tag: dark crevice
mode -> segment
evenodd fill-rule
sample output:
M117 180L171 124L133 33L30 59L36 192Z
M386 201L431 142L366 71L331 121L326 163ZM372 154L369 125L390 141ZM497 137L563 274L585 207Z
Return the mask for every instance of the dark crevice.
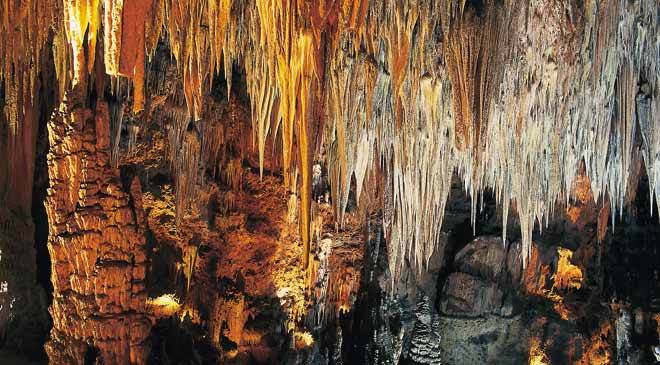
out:
M29 329L30 333L17 333L16 336L25 336L19 341L24 343L18 347L31 350L25 354L29 359L40 362L45 360L46 355L43 346L48 337L48 333L52 325L48 308L52 302L53 288L51 281L51 260L47 245L49 230L48 219L44 203L46 198L49 185L49 180L47 164L47 157L49 146L47 123L52 114L56 101L56 93L54 65L50 62L44 61L39 76L39 91L35 100L35 106L38 110L38 115L34 163L31 208L31 216L34 229L33 244L35 257L34 258L36 277L35 276L37 290L32 293L40 297L28 299L27 303L33 307L30 321L36 322Z
M86 351L85 353L84 360L84 365L93 365L97 364L97 360L99 356L99 350L93 346L89 346Z
M48 219L44 204L49 183L46 159L49 146L46 126L47 116L42 116L39 125L36 150L36 157L34 175L34 181L32 197L32 217L34 225L34 246L36 251L37 283L42 286L47 296L49 305L52 300L52 296L53 288L50 280L51 272L51 265L50 258L47 246L48 234ZM43 113L49 115L51 113Z

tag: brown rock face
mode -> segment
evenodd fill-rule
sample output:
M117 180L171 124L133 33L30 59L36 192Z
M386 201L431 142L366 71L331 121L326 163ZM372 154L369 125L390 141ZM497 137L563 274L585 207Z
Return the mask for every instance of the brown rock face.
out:
M455 257L456 263L460 271L501 283L502 285L511 284L516 288L520 282L522 270L520 257L520 248L518 243L509 243L506 248L499 237L478 237L461 250Z
M144 364L149 351L147 340L151 324L144 314L146 296L144 281L145 277L144 224L139 181L135 179L130 186L130 193L123 190L118 171L109 165L109 116L107 104L101 101L97 102L96 112L82 106L75 99L64 102L48 123L50 146L48 157L48 168L50 183L46 204L50 225L48 246L52 262L53 303L50 309L53 319L53 327L50 340L46 345L46 351L52 364L81 364L93 353L105 364Z
M458 271L451 273L443 287L440 308L441 312L448 315L474 317L481 316L486 314L511 315L513 310L511 296L520 285L522 270L522 261L520 257L520 243L511 243L505 248L500 237L486 237L478 237L463 248L455 257L455 266Z
M443 290L443 298L440 308L444 314L461 316L474 317L496 312L498 315L503 304L504 293L495 283L467 274L461 272L451 273Z

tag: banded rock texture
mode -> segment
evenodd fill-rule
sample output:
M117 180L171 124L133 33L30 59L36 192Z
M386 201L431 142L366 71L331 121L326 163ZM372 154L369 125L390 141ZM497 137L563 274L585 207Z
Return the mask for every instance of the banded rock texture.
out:
M51 364L83 364L88 353L98 353L99 360L109 364L144 364L150 348L146 341L152 324L145 315L145 257L144 217L140 185L137 179L131 181L126 191L121 181L118 170L110 166L109 112L107 104L99 99L94 111L86 107L75 96L63 103L48 123L50 143L48 158L48 169L50 180L46 206L50 224L48 245L52 264L53 302L50 311L53 318L53 328L46 348Z

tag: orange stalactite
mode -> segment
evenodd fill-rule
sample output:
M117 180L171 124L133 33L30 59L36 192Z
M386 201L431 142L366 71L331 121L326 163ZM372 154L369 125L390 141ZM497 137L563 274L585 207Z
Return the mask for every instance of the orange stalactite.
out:
M481 139L486 130L489 109L493 91L498 82L498 77L501 73L497 58L499 50L499 14L498 5L493 1L485 1L480 6L469 3L461 5L453 4L446 20L448 24L445 34L445 45L444 56L448 69L449 77L452 83L453 105L455 116L455 145L459 150L474 149L477 157L481 148Z
M40 81L39 76L42 71L42 65L46 62L47 46L51 25L56 19L61 3L47 0L35 1L20 0L18 1L0 1L0 86L5 96L0 102L0 153L3 157L0 167L0 203L29 216L32 197L32 182L37 126L40 114L38 108ZM2 131L8 131L5 136Z
M104 61L106 73L110 75L117 75L121 72L119 71L122 47L122 24L123 1L119 0L106 0L104 7Z
M80 84L84 85L87 78L87 74L91 73L94 63L97 34L101 26L100 7L99 0L64 0L64 31L72 51L73 69L73 75L72 80L73 86Z
M405 109L407 106L404 102L406 97L403 93L402 87L408 71L408 65L412 40L413 30L418 18L417 10L413 7L404 9L403 2L397 2L397 6L395 6L393 19L388 38L390 53L390 67L392 78L392 94L395 111L396 126L399 128L405 123Z
M153 55L163 30L165 14L165 0L152 0L152 6L149 12L150 18L145 21L145 31L146 35L145 44L149 61Z
M314 76L312 73L314 51L311 47L312 37L308 33L300 38L298 46L301 60L298 67L300 67L301 81L300 102L298 112L299 118L296 124L297 130L301 177L301 187L300 224L301 236L304 248L303 266L306 270L309 266L311 237L310 237L312 189L312 153L313 149L310 142L310 118L312 112L310 102L314 102L310 98L312 80Z
M144 88L145 66L145 23L150 17L149 13L152 7L152 0L136 0L134 1L125 1L123 5L122 17L121 48L118 74L129 77L133 80L134 91L133 112L140 112L144 107Z
M269 73L274 72L276 84L280 95L280 110L281 119L276 120L275 131L281 126L283 173L285 187L290 188L296 181L292 181L293 173L291 169L293 158L292 154L296 119L296 103L299 98L300 75L301 68L299 63L304 56L299 48L298 40L299 34L295 28L296 14L295 4L290 3L282 4L276 1L257 1L260 16L263 41L262 45L270 55L271 62Z
M150 12L154 6L153 0L126 1L108 0L101 2L97 0L86 1L80 0L65 0L63 5L63 20L61 24L69 49L55 35L54 48L58 78L60 79L60 95L64 95L64 89L69 77L67 70L67 59L72 59L73 71L71 78L73 86L86 83L87 75L92 73L95 64L97 36L102 24L105 30L103 40L105 72L113 76L121 75L132 79L134 86L133 111L138 112L144 108L144 94L146 22L151 20ZM100 15L103 7L103 16Z
M204 2L198 0L180 1L167 0L165 4L165 26L168 36L171 51L183 75L184 92L187 108L194 120L199 120L202 116L202 84L207 74L208 52L209 42L206 36L206 31L202 29L202 20L205 11Z
M308 269L310 252L311 196L311 169L317 140L316 133L320 128L322 112L319 108L322 98L320 89L324 62L321 56L321 39L324 35L325 29L334 23L333 10L337 6L324 3L314 5L301 2L283 3L264 0L256 3L260 18L261 39L260 46L271 61L266 64L262 78L266 79L273 74L279 95L277 99L267 85L257 91L258 97L266 108L256 122L260 153L262 153L272 117L268 112L273 110L273 104L277 101L278 116L275 121L275 135L281 126L282 164L285 186L293 191L297 190L295 177L300 175L300 231L304 249L303 266ZM311 29L300 25L301 19L311 19ZM296 160L299 167L297 171L292 170Z
M226 44L227 32L230 21L230 17L232 4L232 0L215 0L208 2L208 7L207 11L210 43L210 61L209 59L210 74L213 75L219 70L224 63L223 55L227 57L227 53L231 53L230 47L235 46L231 44ZM227 80L228 94L231 92L231 67L225 67L225 76ZM210 77L210 82L212 81L213 77Z

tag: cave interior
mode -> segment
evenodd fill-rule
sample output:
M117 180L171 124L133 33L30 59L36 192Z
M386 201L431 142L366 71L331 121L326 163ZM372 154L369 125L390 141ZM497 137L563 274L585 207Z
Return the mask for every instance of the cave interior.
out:
M660 2L653 0L13 0L0 2L0 364L110 365L167 364L195 365L506 364L551 365L660 364Z

